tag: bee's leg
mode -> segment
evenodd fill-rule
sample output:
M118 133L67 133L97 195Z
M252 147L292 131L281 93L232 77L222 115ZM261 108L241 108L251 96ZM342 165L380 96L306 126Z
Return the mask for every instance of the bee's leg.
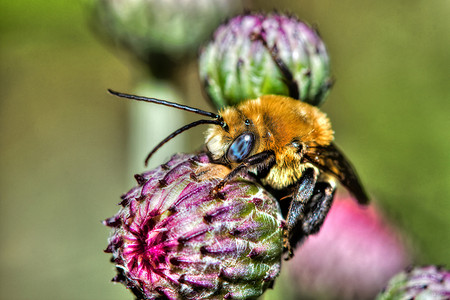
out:
M267 42L264 37L260 34L254 34L252 38L261 41L263 45L269 52L273 60L280 71L284 78L285 83L288 88L290 97L296 99L300 99L300 90L299 86L292 73L284 62L279 55L278 49L276 44L271 47L268 46Z
M321 181L315 182L310 198L302 205L301 205L302 212L292 216L288 215L288 219L298 217L294 222L294 226L287 228L287 232L285 232L285 239L284 244L288 251L288 258L292 257L294 249L298 242L302 241L306 236L317 233L320 229L331 207L336 188L334 180L330 178L322 181L322 177ZM309 179L305 178L306 182L301 181L296 196L295 194L290 205L296 207L300 206L298 202L306 197L305 192L307 188L309 193L311 187L311 183Z
M283 243L285 248L287 249L289 258L293 256L293 251L298 241L302 239L304 235L302 232L302 223L305 217L308 203L313 194L319 173L317 169L313 168L306 168L303 172L293 196L290 205L286 219L285 226Z
M331 207L333 201L336 188L334 181L329 181L317 182L312 196L309 202L307 212L303 221L302 222L303 226L303 231L305 235L309 235L317 233L320 229Z
M290 97L296 99L300 99L300 90L299 86L292 73L284 62L279 56L277 46L276 48L276 44L272 49L269 49L271 56L281 73L282 73L284 81L288 88Z
M273 152L269 151L263 151L247 158L243 161L236 167L213 189L211 193L216 196L219 192L226 184L228 182L238 175L242 172L246 172L249 168L253 167L260 168L264 168L270 166L275 160L275 156Z

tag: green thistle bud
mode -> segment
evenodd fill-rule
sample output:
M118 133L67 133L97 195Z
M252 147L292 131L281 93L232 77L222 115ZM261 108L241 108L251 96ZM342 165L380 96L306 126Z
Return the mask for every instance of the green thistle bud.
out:
M294 17L274 13L269 15L257 14L252 14L237 16L221 26L215 31L213 39L201 51L199 66L200 77L204 81L206 92L217 108L236 104L243 100L255 98L267 94L275 94L296 97L312 105L320 105L324 100L331 85L329 58L324 44L315 30ZM297 85L297 96L292 90Z
M151 171L136 176L139 185L131 190L122 197L122 207L116 215L103 222L114 229L105 252L112 253L118 274L113 280L125 284L140 299L245 299L259 296L272 284L280 269L282 250L282 222L277 201L261 187L252 182L250 177L233 180L222 189L220 197L211 195L211 191L230 170L224 166L210 163L207 154L195 155L176 155L167 163Z
M400 273L396 275L389 281L388 285L383 292L378 295L377 300L394 300L403 299L432 300L446 300L450 299L450 272L441 267L431 266L425 267L416 267Z
M168 61L181 59L188 55L194 56L197 52L199 45L204 42L218 24L230 15L236 13L241 7L240 2L236 0L135 0L131 1L121 0L91 0L94 14L93 19L95 28L103 36L109 38L117 44L123 45L137 57L147 62L160 63L161 57ZM162 67L167 69L167 64Z

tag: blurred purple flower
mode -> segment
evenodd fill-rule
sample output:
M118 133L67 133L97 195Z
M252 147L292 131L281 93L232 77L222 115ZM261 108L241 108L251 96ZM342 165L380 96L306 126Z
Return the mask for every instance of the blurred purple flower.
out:
M366 208L358 206L354 200L349 198L337 198L330 211L321 230L317 235L311 236L306 241L295 253L294 258L287 265L298 292L313 299L372 299L388 281L390 277L406 267L409 262L409 256L406 248L400 237L391 226L387 225L378 212L373 206Z

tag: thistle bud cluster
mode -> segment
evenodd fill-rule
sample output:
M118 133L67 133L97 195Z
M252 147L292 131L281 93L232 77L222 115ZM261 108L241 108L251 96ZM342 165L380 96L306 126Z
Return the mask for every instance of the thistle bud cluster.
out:
M117 270L117 276L112 280L122 283L134 293L138 299L241 299L256 298L272 285L280 270L283 251L283 231L284 223L277 200L260 185L257 179L248 174L241 174L225 184L219 192L214 189L230 172L229 167L212 162L207 154L176 154L166 163L150 171L135 176L138 184L122 197L119 213L103 222L113 229L105 252L112 254L112 260ZM244 100L270 94L290 96L316 106L322 104L332 84L328 54L323 42L315 29L294 17L276 13L268 14L251 13L232 18L217 29L211 41L205 45L200 54L200 76L209 97L217 108L234 105ZM99 1L107 13L99 15L100 20L110 25L105 27L121 42L126 44L139 56L151 56L160 53L177 53L183 46L190 48L203 33L195 13L207 6L219 10L224 1L214 0L215 4L203 1ZM390 286L388 295L415 295L429 289L447 295L433 286L444 283L448 286L448 272L442 275L440 270L425 269L403 275ZM171 15L174 7L167 10L157 8L163 2L185 11L188 17ZM408 284L428 277L427 287L419 291ZM333 256L313 251L311 257L320 259ZM378 259L384 252L381 246L373 251ZM379 300L397 299L390 296L380 296ZM337 244L334 233L329 244ZM407 288L396 288L400 280ZM308 265L304 264L299 272L306 271ZM157 27L149 23L159 19ZM175 28L169 26L174 23L182 26ZM439 282L433 281L439 272ZM356 257L348 257L354 263ZM335 277L342 278L342 272ZM168 23L160 22L167 19Z

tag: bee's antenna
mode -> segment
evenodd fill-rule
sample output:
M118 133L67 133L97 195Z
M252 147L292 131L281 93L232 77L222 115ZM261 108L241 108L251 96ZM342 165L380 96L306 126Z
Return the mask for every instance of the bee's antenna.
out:
M148 161L157 150L170 140L179 134L185 131L198 125L205 124L213 124L221 126L225 131L228 131L228 127L220 115L215 113L204 111L199 109L184 105L159 99L140 96L117 92L110 89L108 89L108 92L116 96L123 98L153 103L175 108L191 112L205 116L213 118L215 120L201 120L195 121L180 128L175 131L168 136L157 145L153 149L148 155L145 160L145 165L147 166Z
M163 140L157 145L153 148L153 149L147 156L145 160L145 166L147 166L149 160L155 152L167 142L179 134L185 131L198 125L205 124L213 124L221 126L223 126L224 122L220 120L197 120L178 129L172 133Z
M217 120L221 117L218 114L201 110L196 108L191 107L184 105L159 99L140 96L122 93L114 91L108 88L108 92L116 96L123 98L153 103L167 106L191 112L209 117L210 117Z

